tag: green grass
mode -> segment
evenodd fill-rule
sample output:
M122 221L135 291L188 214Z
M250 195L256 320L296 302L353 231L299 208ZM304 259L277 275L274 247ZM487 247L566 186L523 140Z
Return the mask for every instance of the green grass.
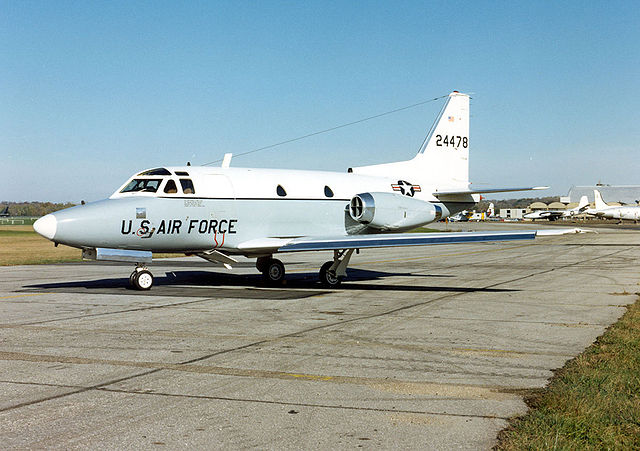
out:
M529 392L525 399L531 409L525 416L512 421L510 427L500 434L497 450L546 449L579 450L624 449L640 449L640 301L636 301L619 321L608 329L601 337L581 355L567 363L554 377L546 389Z
M40 236L33 230L32 226L26 225L15 225L11 226L0 226L0 266L13 265L26 265L45 264L82 261L82 250L62 245L55 247L53 243ZM153 258L183 257L185 254L159 253L154 253Z
M33 230L6 230L0 229L0 237L23 237L36 234Z

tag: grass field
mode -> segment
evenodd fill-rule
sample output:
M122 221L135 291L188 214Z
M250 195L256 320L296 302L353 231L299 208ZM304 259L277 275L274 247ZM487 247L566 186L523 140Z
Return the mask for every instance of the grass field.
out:
M2 225L0 228L0 265L15 265L38 264L64 262L81 260L81 250L62 245L55 247L53 243L35 233L31 225Z
M82 250L62 245L55 247L53 243L37 234L30 225L0 225L0 266L42 264L68 262L81 261ZM154 254L154 258L183 257L183 254Z
M558 371L546 389L529 393L526 399L531 409L527 415L512 422L511 426L500 434L497 450L548 449L581 450L619 449L640 450L640 300L628 308L626 314L581 355L567 363L564 368Z

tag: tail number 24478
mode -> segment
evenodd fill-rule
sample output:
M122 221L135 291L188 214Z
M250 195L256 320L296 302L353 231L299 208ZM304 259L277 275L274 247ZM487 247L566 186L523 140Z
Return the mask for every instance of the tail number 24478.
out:
M456 148L460 147L461 144L464 149L468 147L468 137L457 136L441 135L436 135L436 146L451 146Z

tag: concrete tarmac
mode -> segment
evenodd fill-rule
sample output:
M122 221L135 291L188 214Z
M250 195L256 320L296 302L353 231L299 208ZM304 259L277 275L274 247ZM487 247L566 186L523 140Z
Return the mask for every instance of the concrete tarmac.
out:
M164 260L151 265L157 284L147 293L127 288L131 265L86 263L0 268L0 442L3 448L248 448L279 449L358 448L489 449L510 417L526 413L521 391L545 386L553 372L585 349L636 300L639 279L640 235L635 231L603 229L596 233L541 237L533 241L368 250L352 258L347 282L338 290L322 289L315 274L330 253L305 253L282 255L288 271L287 285L276 289L263 286L252 261L245 261L231 272L197 259ZM542 225L477 223L447 226L456 229L515 229Z

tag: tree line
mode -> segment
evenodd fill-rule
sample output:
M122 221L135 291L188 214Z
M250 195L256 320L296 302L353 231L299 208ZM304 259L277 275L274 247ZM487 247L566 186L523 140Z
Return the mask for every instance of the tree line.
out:
M39 202L2 202L0 205L0 213L8 206L8 212L10 216L18 216L39 217L69 207L77 205L69 202L65 203Z

